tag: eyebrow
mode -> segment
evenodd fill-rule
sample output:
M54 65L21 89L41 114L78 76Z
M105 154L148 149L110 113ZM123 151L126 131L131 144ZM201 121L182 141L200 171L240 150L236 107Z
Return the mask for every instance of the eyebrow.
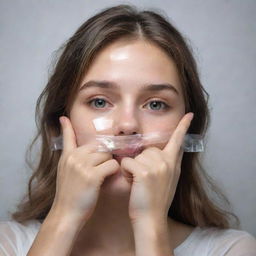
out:
M88 88L97 87L95 88L112 89L119 89L120 87L116 83L108 81L101 81L91 80L83 84L79 90L79 92ZM143 91L160 91L167 90L173 92L178 95L179 95L179 93L178 91L172 84L168 83L163 83L159 84L153 84L143 85L141 89Z

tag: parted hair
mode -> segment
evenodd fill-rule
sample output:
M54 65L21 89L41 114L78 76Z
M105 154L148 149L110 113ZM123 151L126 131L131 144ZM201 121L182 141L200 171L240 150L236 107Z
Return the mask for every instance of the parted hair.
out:
M206 139L206 132L210 122L210 112L208 106L209 95L203 87L200 81L198 70L193 51L187 40L174 26L163 12L155 9L139 10L133 5L118 5L102 10L84 22L77 30L56 52L56 58L54 59L47 84L37 100L36 106L35 117L37 132L26 152L26 161L29 167L33 172L29 180L27 193L23 197L12 214L12 218L21 223L34 218L42 222L47 215L52 205L56 190L57 167L62 151L51 151L51 136L58 136L61 132L59 117L63 115L69 117L71 107L81 82L96 55L105 47L119 39L126 40L145 40L161 48L172 60L176 64L185 102L185 112L193 112L194 114L188 133L200 134ZM224 193L206 171L202 165L201 152L184 152L181 167L181 173L173 201L167 215L178 221L188 225L204 227L216 227L221 228L240 227L240 222L238 218L230 209L230 203ZM39 140L38 152L33 156L33 150Z

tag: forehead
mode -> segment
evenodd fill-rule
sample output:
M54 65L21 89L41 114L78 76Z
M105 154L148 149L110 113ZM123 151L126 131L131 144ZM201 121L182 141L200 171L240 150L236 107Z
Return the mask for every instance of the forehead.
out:
M181 89L178 72L175 64L171 58L159 47L149 42L141 40L131 41L120 40L113 43L99 52L94 60L91 64L80 86L80 88L90 80L103 81L110 81L120 86L121 88L126 89L138 88L142 85L151 84L170 84L179 92Z

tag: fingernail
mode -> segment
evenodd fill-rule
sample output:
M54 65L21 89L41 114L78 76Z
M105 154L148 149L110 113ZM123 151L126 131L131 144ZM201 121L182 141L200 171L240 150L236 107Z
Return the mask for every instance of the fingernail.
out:
M192 112L190 112L190 120L192 120L194 116L194 113Z
M60 117L59 120L62 126L63 124L64 126L65 120L63 117Z

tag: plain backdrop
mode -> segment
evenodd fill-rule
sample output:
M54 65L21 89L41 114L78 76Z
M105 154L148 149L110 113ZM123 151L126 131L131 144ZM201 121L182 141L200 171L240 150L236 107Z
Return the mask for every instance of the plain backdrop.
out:
M243 229L256 236L256 134L256 73L256 1L225 0L197 0L191 1L187 0L129 1L113 1L57 0L53 1L47 0L42 1L24 0L0 0L0 116L0 220L6 220L10 218L9 212L13 211L17 203L25 193L31 172L25 163L25 150L34 137L36 129L34 117L36 101L47 81L52 55L75 31L85 20L103 8L120 3L131 3L141 8L148 7L162 10L185 37L192 48L198 65L201 80L206 90L210 95L210 108L212 121L209 129L204 156L204 165L207 171L218 183L231 202L234 212L240 218Z

